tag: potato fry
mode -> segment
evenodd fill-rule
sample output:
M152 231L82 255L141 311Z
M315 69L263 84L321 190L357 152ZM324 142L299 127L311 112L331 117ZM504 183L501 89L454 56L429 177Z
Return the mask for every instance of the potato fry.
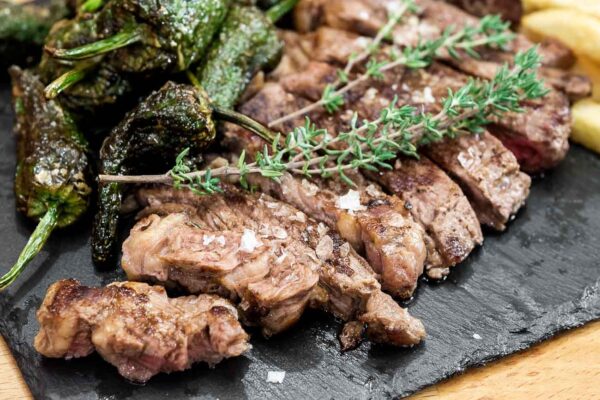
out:
M526 15L522 20L522 29L525 34L535 41L540 41L547 37L555 38L569 47L578 55L583 55L600 64L600 19L595 18L580 12L566 9L549 9Z
M578 59L576 64L572 67L572 72L586 76L592 81L593 85L593 91L592 98L597 101L600 101L600 64L596 64L590 59L584 56L580 56Z
M578 102L572 107L573 127L571 135L571 138L574 142L579 143L592 150L600 154L600 104L590 99L585 99Z
M569 9L579 11L594 17L600 18L600 0L522 0L525 13L528 13L540 10L556 8Z

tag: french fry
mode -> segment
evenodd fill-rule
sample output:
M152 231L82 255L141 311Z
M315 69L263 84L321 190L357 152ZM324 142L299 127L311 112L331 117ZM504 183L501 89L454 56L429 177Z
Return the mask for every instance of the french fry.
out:
M556 8L569 9L579 11L594 17L600 18L600 0L523 0L523 6L526 13L529 13L535 11Z
M586 76L592 81L593 85L593 91L592 98L596 101L600 101L600 64L596 64L590 59L584 56L580 56L577 61L572 70L572 72Z
M576 103L572 108L573 126L571 135L571 139L575 142L581 144L595 152L600 153L600 104L590 99L585 99Z
M522 29L525 34L535 41L540 41L548 37L555 38L566 45L573 50L575 54L587 56L595 62L600 64L600 19L595 18L580 12L568 9L549 9L526 15L522 20Z

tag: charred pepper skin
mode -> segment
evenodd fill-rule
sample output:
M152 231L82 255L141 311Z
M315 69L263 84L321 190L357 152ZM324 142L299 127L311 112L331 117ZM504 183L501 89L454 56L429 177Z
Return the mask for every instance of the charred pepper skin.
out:
M214 141L216 133L215 123L212 118L212 110L208 99L203 91L188 85L184 85L168 82L159 90L153 93L128 114L104 142L100 152L101 165L100 173L117 175L152 170L167 170L174 164L177 155L187 148L196 155ZM109 265L114 259L120 208L122 196L121 185L113 183L99 185L98 210L95 217L92 238L92 258L97 265L104 266Z
M15 130L17 135L17 169L15 179L15 191L17 209L30 218L41 221L12 270L0 279L0 290L13 282L26 265L39 251L54 228L67 226L76 221L87 209L91 192L88 182L90 174L87 143L78 130L71 117L56 101L46 99L44 95L44 87L37 77L30 72L14 67L9 70L13 84L13 102L16 118Z
M81 81L62 92L60 99L62 104L78 116L82 114L87 115L99 113L121 103L122 99L130 95L133 91L133 84L126 75L115 70L114 66L100 61ZM75 19L58 21L54 26L46 38L46 45L61 48L68 48L80 46L92 42L100 37L102 33L98 31L98 14L79 16ZM48 55L44 54L38 68L41 79L45 84L49 84L60 76L73 68L73 66L59 62Z
M90 35L84 46L56 46L48 43L45 49L56 58L67 60L82 60L106 54L105 62L111 63L117 71L129 73L145 73L180 72L185 70L200 59L205 53L214 36L221 26L231 5L231 0L112 0L94 15L97 22L96 35Z
M234 6L230 11L224 24L218 36L214 41L205 59L198 69L197 74L200 83L209 95L213 104L225 108L233 108L255 74L262 68L275 66L280 58L283 46L277 35L274 25L264 14L261 10L251 6Z
M3 71L12 64L23 65L32 65L38 60L46 36L54 23L70 14L69 6L62 0L54 0L48 3L35 2L28 4L15 5L7 1L0 1L0 67Z

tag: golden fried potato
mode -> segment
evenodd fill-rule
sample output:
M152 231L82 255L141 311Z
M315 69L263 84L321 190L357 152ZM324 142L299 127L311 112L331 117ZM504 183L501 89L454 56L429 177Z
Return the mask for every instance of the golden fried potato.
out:
M592 150L600 154L600 104L590 99L585 99L578 102L572 107L573 127L571 135L571 138L574 142L579 143Z
M540 41L548 37L554 38L560 41L569 47L578 55L583 55L600 64L600 19L585 14L580 12L568 9L547 9L527 15L522 19L522 29L525 34L535 41Z
M569 9L579 11L594 17L600 18L600 0L523 0L523 4L525 12L528 13L539 10L558 8Z
M597 101L600 101L600 64L597 64L590 59L584 56L580 56L578 59L576 64L572 67L572 72L582 75L586 76L592 81L593 85L593 91L592 98Z

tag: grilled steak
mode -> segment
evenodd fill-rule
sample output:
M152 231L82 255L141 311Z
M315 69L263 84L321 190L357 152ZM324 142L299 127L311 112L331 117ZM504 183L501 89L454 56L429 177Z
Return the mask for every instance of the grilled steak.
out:
M428 255L426 268L428 276L435 279L440 279L449 272L449 267L456 265L466 258L475 246L483 242L483 236L476 215L458 186L441 170L426 158L422 156L421 161L409 158L401 158L397 160L392 171L381 171L377 173L370 173L368 175L403 200L415 219L423 226L427 234L427 241Z
M69 359L86 356L95 350L107 361L116 366L123 377L138 382L145 382L158 373L180 371L190 368L193 363L202 361L214 365L226 358L239 356L249 348L248 337L237 320L237 312L230 302L216 296L208 295L168 298L164 289L133 282L115 283L103 288L87 287L72 279L57 282L50 287L37 314L40 330L33 343L37 351L48 357Z
M482 17L491 14L497 14L501 15L503 19L509 21L514 25L518 25L523 11L521 0L444 0L476 16Z
M386 195L374 185L364 181L360 174L351 174L360 191L350 191L347 185L334 178L320 181L316 180L310 181L287 174L277 182L257 176L251 176L251 183L260 187L262 191L290 204L317 220L334 229L358 251L366 255L372 267L380 274L384 290L398 297L409 298L416 287L418 278L421 274L426 253L421 230L397 199ZM265 123L296 109L308 101L285 91L280 85L271 83L266 85L259 93L241 107L241 112ZM260 139L241 128L227 127L225 145L236 152L243 150L250 156L261 150L265 143ZM332 117L327 121L317 118L320 124L339 123ZM291 130L300 121L293 121L285 126ZM353 197L345 202L348 196ZM335 133L336 128L329 131Z
M503 144L514 153L525 172L536 173L555 166L564 158L569 147L568 139L570 132L570 112L568 99L558 91L552 90L542 99L522 103L523 113L506 113L500 118L491 118L494 123L489 126L489 130L502 140ZM371 81L347 96L347 101L357 108L361 117L376 113L386 104L386 100L398 96L399 104L410 104L426 107L430 112L440 108L439 101L447 95L448 88L456 90L464 85L468 81L469 77L437 62L425 69L403 71L399 68L385 74L385 79ZM294 43L302 43L301 48L304 52L300 59L298 47L286 46L286 51L293 49L285 58L295 58L294 63L299 66L296 74L292 73L279 79L286 89L301 97L295 101L305 104L305 98L312 94L308 87L312 87L312 92L318 92L317 88L321 89L335 77L335 68L326 66L326 64L305 62L307 58L320 57L315 60L332 62L334 66L342 65L348 56L356 51L356 47L365 42L358 36L353 36L346 32L340 35L336 34L336 30L329 28L321 28L302 39L297 37ZM337 126L328 121L329 116L322 117L313 115L328 123L324 127ZM369 101L369 106L360 105Z
M323 25L367 36L373 36L387 23L389 11L399 7L399 0L302 0L295 11L296 26L302 32L311 32ZM434 0L418 0L420 11L418 15L409 17L395 28L393 34L394 42L401 46L415 46L419 41L438 38L446 28L473 25L477 24L477 19L452 5ZM559 90L564 90L573 100L585 97L591 92L591 83L586 78L555 69L569 67L575 62L572 54L565 46L553 41L541 44L538 50L542 57L544 67L540 69L540 73L545 80ZM463 53L460 60L455 60L447 54L440 54L440 58L450 63L456 68L466 73L485 78L490 78L501 64L512 61L515 53L531 48L534 44L521 35L517 35L506 51L482 48L478 50L480 57L476 60ZM339 42L334 48L340 48Z
M296 321L306 304L330 312L346 321L358 321L367 325L367 334L374 340L396 345L410 345L418 343L424 336L423 326L381 291L375 275L366 262L355 253L351 246L322 224L318 225L297 209L263 194L242 193L229 186L224 186L225 194L199 197L190 192L161 188L139 190L138 198L149 217L139 222L124 245L123 266L130 277L147 279L151 278L164 282L175 282L193 292L213 292L225 294L238 301L243 320L251 324L260 324L267 335L281 331ZM244 253L244 234L250 235L254 244L251 255ZM318 283L312 280L316 272ZM168 223L170 227L160 228Z

